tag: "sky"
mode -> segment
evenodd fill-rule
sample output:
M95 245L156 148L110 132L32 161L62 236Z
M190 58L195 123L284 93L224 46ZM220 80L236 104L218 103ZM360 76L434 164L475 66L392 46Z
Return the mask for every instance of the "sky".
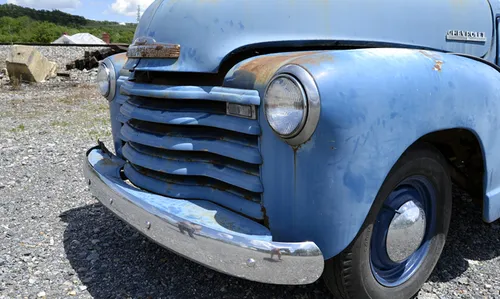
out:
M102 20L122 22L136 22L138 5L140 5L143 12L154 0L0 0L0 4L8 3L38 9L45 9L49 10L56 9L76 15L80 15L92 20Z

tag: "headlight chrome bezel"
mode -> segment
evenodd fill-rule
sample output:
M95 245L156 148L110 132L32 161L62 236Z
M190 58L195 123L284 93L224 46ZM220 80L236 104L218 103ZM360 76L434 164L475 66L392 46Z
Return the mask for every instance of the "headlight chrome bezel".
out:
M301 89L305 99L303 116L300 124L291 134L285 135L280 134L274 130L269 121L265 107L264 112L267 121L273 132L289 144L293 146L301 145L310 139L316 129L320 115L320 97L318 88L314 79L310 73L302 67L298 65L291 64L281 67L271 79L266 87L264 95L264 106L265 104L267 92L273 81L281 77L285 77L293 81Z
M107 92L105 95L102 91L99 86L99 90L100 94L109 100L111 100L114 98L116 91L116 74L114 66L112 62L108 59L105 60L100 62L99 65L99 69L97 78L98 78L99 78L99 73L101 69L106 72L106 74L108 81L109 87ZM99 81L96 78L96 80L99 85Z

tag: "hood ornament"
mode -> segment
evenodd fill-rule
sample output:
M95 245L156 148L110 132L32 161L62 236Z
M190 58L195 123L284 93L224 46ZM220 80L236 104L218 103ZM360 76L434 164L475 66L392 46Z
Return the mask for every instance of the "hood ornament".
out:
M159 43L154 39L150 37L138 37L134 42L128 49L127 54L127 58L165 58L176 59L180 57L180 45L174 44Z
M455 30L450 30L447 32L446 39L448 41L455 41L472 42L476 42L485 43L487 40L486 33L484 32L469 31Z

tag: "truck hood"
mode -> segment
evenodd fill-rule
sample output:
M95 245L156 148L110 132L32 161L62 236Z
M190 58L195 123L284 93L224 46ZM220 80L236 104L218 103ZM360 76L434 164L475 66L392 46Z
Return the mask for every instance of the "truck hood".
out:
M367 46L375 45L390 46L394 45L470 54L479 57L485 56L492 46L493 34L493 25L491 8L487 0L412 0L408 1L394 0L248 0L156 0L144 14L138 26L135 37L151 37L160 43L177 44L182 48L179 59L144 59L134 62L138 70L201 72L217 72L221 62L235 52L253 47L260 48L268 46L276 47L340 45ZM485 41L467 41L447 40L446 36L450 30L480 33L485 33Z

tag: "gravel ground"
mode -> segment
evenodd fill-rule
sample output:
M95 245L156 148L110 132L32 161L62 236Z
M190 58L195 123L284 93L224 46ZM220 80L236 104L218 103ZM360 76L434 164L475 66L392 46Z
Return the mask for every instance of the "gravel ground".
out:
M61 81L53 80L37 85L22 85L20 90L14 90L4 80L0 88L0 298L267 298L330 298L322 281L306 286L277 286L255 283L227 276L205 268L169 252L150 242L105 210L90 194L83 178L81 164L86 150L95 144L98 137L110 145L111 138L106 100L102 99L91 82L95 76L95 72L84 73L75 71L70 80ZM465 193L454 190L454 213L447 245L435 271L420 293L418 298L500 298L500 223L486 224L481 221L481 207L470 199Z
M58 47L36 46L35 48L43 55L51 61L58 63L59 67L59 71L65 71L65 65L79 58L83 58L85 51L96 51L105 48L93 47ZM0 45L0 68L6 68L5 61L8 56L10 52L11 46Z

